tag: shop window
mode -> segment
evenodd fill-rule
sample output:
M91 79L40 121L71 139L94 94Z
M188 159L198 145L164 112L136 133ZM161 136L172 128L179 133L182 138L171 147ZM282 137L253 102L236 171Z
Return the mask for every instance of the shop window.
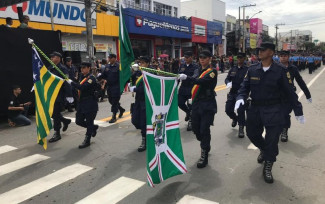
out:
M172 14L172 6L170 6L156 2L154 2L154 12L161 15L171 16Z
M178 17L178 8L176 7L174 7L174 17Z

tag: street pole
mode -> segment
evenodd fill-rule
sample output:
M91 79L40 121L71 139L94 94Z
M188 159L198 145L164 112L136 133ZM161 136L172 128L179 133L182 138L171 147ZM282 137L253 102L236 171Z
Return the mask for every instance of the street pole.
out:
M54 30L54 23L53 16L52 5L51 0L49 0L49 6L51 21L51 28L53 32Z
M238 26L239 24L238 33L239 37L237 38L239 39L238 42L238 52L242 51L241 50L241 35L240 20L241 20L240 17L241 16L240 13L240 8L242 7L239 7L239 21Z
M290 44L290 55L292 51L291 52L292 48L292 31L291 29L291 33Z
M91 63L93 63L94 57L93 36L92 30L91 7L91 0L84 0L85 4L85 10L86 26L87 44L87 51L89 59L87 60Z
M276 51L278 51L278 39L277 34L278 32L276 31L280 28L277 26L284 25L286 24L282 23L281 24L277 24L275 25L276 33Z
M243 8L243 53L246 53L246 32L245 34L246 30L245 13L245 8L248 7L252 7L257 5L255 4L251 4L242 6Z

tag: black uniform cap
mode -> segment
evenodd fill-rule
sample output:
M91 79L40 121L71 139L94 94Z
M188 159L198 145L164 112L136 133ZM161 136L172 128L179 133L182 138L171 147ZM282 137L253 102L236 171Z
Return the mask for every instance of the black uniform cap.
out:
M184 54L184 57L192 57L193 55L194 54L190 51L186 51Z
M281 50L279 54L282 55L289 55L291 53L288 51L282 50L282 52Z
M212 57L212 55L210 51L208 50L203 50L199 55L199 57Z
M116 54L109 54L109 58L116 58Z
M91 67L91 63L87 62L82 62L81 65L81 67L89 67L90 68Z
M150 63L150 58L147 56L140 56L139 59L141 61L143 61L147 63Z
M61 58L62 58L62 57L61 53L60 53L56 51L54 51L50 56L50 57L57 56Z
M246 54L241 52L240 51L237 55L237 58L242 58L246 57Z
M261 43L260 47L258 47L258 49L263 50L270 49L274 51L275 51L275 44L274 44L270 42L265 42Z
M69 62L73 60L72 59L71 57L66 57L65 60L65 62Z

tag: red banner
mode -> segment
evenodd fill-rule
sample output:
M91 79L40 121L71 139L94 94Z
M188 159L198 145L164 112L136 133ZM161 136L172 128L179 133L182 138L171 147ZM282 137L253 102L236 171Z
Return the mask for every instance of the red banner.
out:
M201 43L207 43L207 20L202 19L191 16L192 22L192 42Z

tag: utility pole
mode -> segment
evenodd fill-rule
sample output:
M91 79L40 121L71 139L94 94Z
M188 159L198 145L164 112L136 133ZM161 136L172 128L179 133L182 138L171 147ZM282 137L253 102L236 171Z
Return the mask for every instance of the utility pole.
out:
M92 29L91 8L91 0L84 0L85 4L85 9L86 27L87 45L87 51L89 59L87 60L91 63L93 63L94 57L93 36Z
M278 51L278 41L277 34L278 32L276 31L280 28L277 26L286 25L283 23L279 24L277 24L275 25L276 33L276 51Z
M53 32L54 30L54 23L53 16L52 5L51 0L49 0L49 6L51 21L51 28Z
M239 28L238 29L238 37L239 35L238 40L238 52L242 51L241 50L241 42L240 44L241 39L241 35L240 20L240 15L241 17L240 12L240 8L242 7L239 7L239 20L238 24Z
M242 6L243 8L243 53L246 53L246 25L245 12L245 8L248 7L252 7L257 5L255 4L251 4Z
M292 29L291 31L290 44L290 55L292 51L291 52L292 48Z

